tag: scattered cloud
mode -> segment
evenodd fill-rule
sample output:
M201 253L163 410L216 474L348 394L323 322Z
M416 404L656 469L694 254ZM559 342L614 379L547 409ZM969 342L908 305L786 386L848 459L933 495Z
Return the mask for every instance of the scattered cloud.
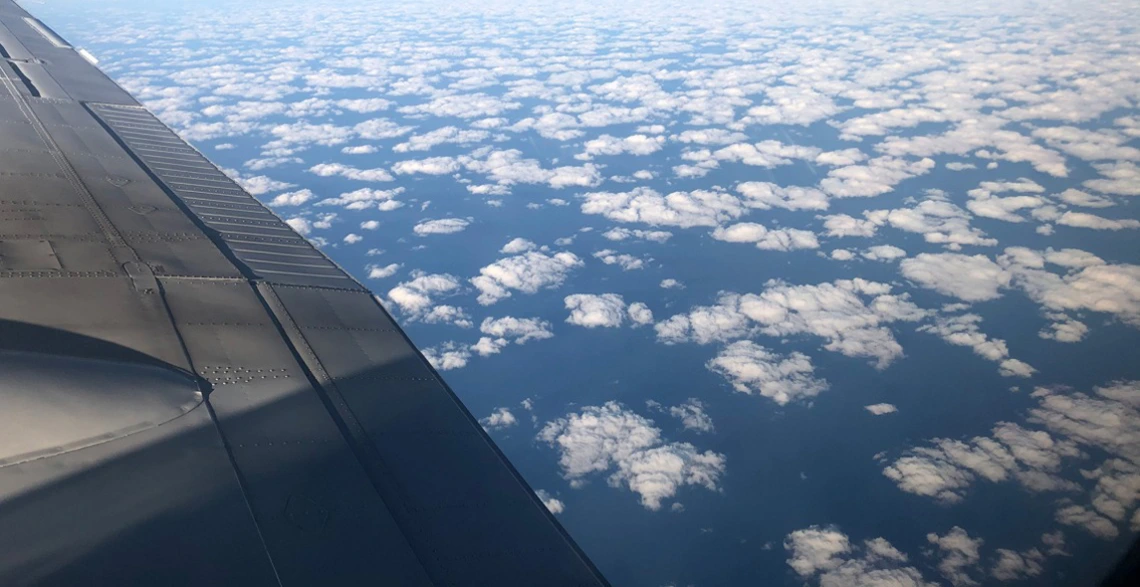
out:
M718 492L720 479L727 469L724 455L710 451L700 452L693 444L666 441L652 421L629 410L617 402L608 402L600 406L588 406L546 424L538 434L538 440L558 449L563 476L575 487L582 487L592 475L609 473L606 481L612 488L624 487L639 495L642 505L649 510L659 510L665 500L672 498L683 487L694 485Z

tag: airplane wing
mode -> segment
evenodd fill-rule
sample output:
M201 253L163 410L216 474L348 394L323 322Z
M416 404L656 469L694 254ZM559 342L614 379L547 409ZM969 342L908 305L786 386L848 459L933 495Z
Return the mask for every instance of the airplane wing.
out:
M605 581L370 292L210 163L95 67L91 55L77 50L11 0L0 0L0 362L0 585L91 585L605 585Z

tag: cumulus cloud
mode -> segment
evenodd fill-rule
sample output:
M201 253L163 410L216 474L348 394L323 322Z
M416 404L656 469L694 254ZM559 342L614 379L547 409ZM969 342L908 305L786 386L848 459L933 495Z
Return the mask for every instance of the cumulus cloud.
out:
M682 488L692 485L718 492L720 479L727 467L724 455L710 451L701 452L691 444L665 441L652 421L629 410L617 402L608 402L601 406L588 406L577 412L547 423L538 434L538 440L558 449L563 476L575 487L582 487L592 475L608 473L607 482L612 488L624 487L637 494L643 506L650 510L659 510L665 500L672 498Z
M745 182L738 185L736 189L744 198L744 204L753 208L763 209L780 208L790 210L826 210L829 206L828 195L818 189L795 186L782 187L772 183L764 182Z
M487 356L500 353L508 344L512 343L521 345L531 341L548 339L554 336L549 322L534 318L520 318L508 316L500 318L485 318L480 326L480 332L486 336L481 337L478 342L470 347L471 351L482 356Z
M367 276L370 279L381 279L393 276L400 268L402 264L393 263L385 266L372 264L366 266Z
M324 199L318 202L318 206L336 205L351 210L363 210L373 208L389 211L404 205L395 198L406 190L402 186L389 190L381 190L369 188L363 188L341 194L337 197Z
M933 160L926 158L916 161L908 161L904 159L891 157L881 157L869 160L866 164L845 166L832 169L820 183L820 187L831 196L839 198L854 197L869 197L878 196L892 191L896 185L907 179L925 174L935 166Z
M1070 188L1060 193L1057 197L1067 204L1083 207L1096 208L1102 208L1111 207L1115 205L1112 199L1107 197L1095 195L1079 190Z
M411 273L412 279L406 282L402 282L388 292L387 300L414 319L423 317L430 309L437 297L449 295L457 292L461 287L460 281L454 276L447 274L428 274L420 270L416 270Z
M787 228L771 229L757 223L744 222L722 227L717 227L711 234L714 239L730 242L743 243L754 243L757 248L767 250L789 251L800 249L815 249L820 247L817 237L811 231Z
M448 157L431 157L429 158L414 160L404 160L394 163L392 167L392 172L398 174L405 175L410 174L443 175L453 173L459 169L460 165L454 158Z
M968 302L986 301L1000 297L999 290L1009 285L1012 277L1008 271L984 255L966 255L955 253L943 253L933 254L923 253L900 262L900 271L908 279L922 286Z
M877 416L897 412L897 408L895 405L887 403L880 403L864 406L864 408L872 414Z
M1032 299L1049 311L1061 313L1085 310L1112 314L1131 326L1140 328L1140 265L1110 264L1087 252L1070 249L1043 253L1019 247L1008 247L998 261L1011 276L1013 286L1020 288ZM1060 275L1049 270L1047 263L1063 267L1066 271Z
M553 254L537 251L528 251L521 254L501 259L480 269L480 275L468 280L481 292L478 298L479 304L490 305L511 296L514 289L531 295L540 289L557 287L563 283L571 270L584 265L583 261L573 253L559 252Z
M1097 230L1111 230L1116 231L1124 229L1135 229L1140 228L1140 220L1132 219L1111 219L1088 213L1068 211L1063 214L1056 221L1057 224L1074 227L1087 228Z
M998 423L989 435L964 441L936 438L926 446L913 449L887 466L883 472L905 491L949 503L961 501L969 487L980 479L992 482L1015 480L1025 489L1032 492L1064 492L1072 496L1059 501L1055 516L1058 522L1079 527L1100 538L1113 539L1119 534L1119 525L1131 524L1129 517L1140 501L1140 381L1121 381L1094 388L1094 396L1062 388L1038 388L1031 394L1039 403L1029 410L1028 422L1036 429L1005 422ZM1093 466L1082 468L1080 479L1066 479L1059 476L1065 463L1075 460L1094 461ZM1009 561L1015 569L1018 561Z
M490 415L479 420L485 430L495 430L507 428L517 425L517 418L512 414L508 408L500 407L494 410Z
M829 388L829 383L814 376L814 368L809 357L796 351L788 355L781 355L751 341L744 340L730 344L707 364L708 368L726 378L736 391L748 394L757 394L770 399L780 405L795 401L806 401Z
M868 237L872 236L876 233L878 226L874 221L860 219L844 214L838 214L820 217L824 220L824 228L828 236L837 237Z
M696 190L689 192L678 191L663 195L648 187L638 187L629 192L592 192L583 194L582 213L602 215L614 221L630 223L638 222L655 226L661 225L688 228L698 226L715 226L725 221L737 218L746 210L739 200L730 194L718 191Z
M606 249L594 252L593 257L600 260L607 265L617 265L626 271L641 269L644 267L644 260L629 254L623 254L610 249Z
M547 492L541 489L535 491L537 497L541 500L544 506L553 514L559 514L565 511L565 503L554 497Z
M802 334L818 336L826 340L825 349L849 356L873 359L877 368L884 368L902 355L902 349L886 324L898 321L916 321L926 317L928 312L915 306L906 295L892 294L890 285L858 279L813 285L791 285L774 279L761 294L723 293L715 306L695 307L687 313L676 315L655 325L658 340L667 344L686 342L708 343L741 339L759 333L780 338Z
M896 260L906 257L906 251L898 247L891 245L876 245L869 248L861 253L862 257L869 260L887 262Z
M372 169L360 169L339 163L323 163L310 167L310 172L322 177L339 176L358 181L377 182L382 182L393 181L394 177L386 170L380 168Z
M714 431L715 427L711 417L706 413L704 404L701 400L694 398L689 398L687 401L679 405L670 407L668 411L671 416L680 420L684 428L700 433L710 433Z
M589 328L602 327L617 327L621 326L626 317L626 305L621 295L610 293L597 295L593 294L573 294L564 298L565 307L570 311L570 316L566 319L568 323Z
M283 193L276 196L270 201L270 205L275 207L288 206L299 206L313 199L314 195L312 191L308 189L304 189L296 191Z
M465 367L468 363L471 357L471 351L465 346L452 341L421 350L430 364L437 370L444 371L457 369Z
M588 160L599 155L618 155L622 154L639 155L648 155L659 151L665 143L665 136L649 136L642 134L637 134L622 138L615 137L605 133L596 139L585 141L585 152L575 157L582 160Z
M829 587L881 587L896 586L919 587L936 587L936 583L926 581L920 571L912 566L905 566L909 558L883 538L868 539L860 545L852 544L848 536L834 526L823 527L813 526L791 532L785 537L784 547L789 553L787 564L803 579L816 579L819 585Z
M590 162L580 166L563 166L551 169L542 167L538 160L522 158L522 152L516 149L506 150L495 150L481 149L471 155L458 157L457 161L470 171L484 174L492 181L504 186L508 186L519 183L526 184L537 184L544 183L553 188L582 187L593 187L601 183L601 176L598 167Z
M601 234L606 239L614 241L623 241L629 239L638 239L661 243L665 242L674 235L670 232L666 231L656 231L636 229L629 229L622 227L616 227Z
M500 249L500 253L511 254L521 253L537 249L537 245L531 241L523 238L515 238L510 241Z
M970 225L970 214L948 200L944 193L930 190L925 198L915 206L884 210L865 211L863 214L866 219L877 226L889 226L903 231L921 234L927 242L943 245L956 251L965 245L988 246L997 245L997 240L985 236L984 232Z
M459 218L445 218L443 219L425 220L418 223L413 227L414 233L419 236L426 236L434 234L451 234L463 231L469 226L470 220Z
M938 317L933 324L922 325L917 330L934 334L951 344L971 347L976 354L988 360L999 363L999 371L1002 376L1030 377L1037 370L1022 361L1010 358L1008 348L1004 340L988 338L978 327L983 318L976 314L965 314L950 317Z
M926 537L928 542L936 547L940 558L938 568L940 573L956 587L978 585L976 576L980 559L980 548L984 542L981 538L971 538L967 532L958 526L954 526L944 535L940 536L935 533L928 533Z

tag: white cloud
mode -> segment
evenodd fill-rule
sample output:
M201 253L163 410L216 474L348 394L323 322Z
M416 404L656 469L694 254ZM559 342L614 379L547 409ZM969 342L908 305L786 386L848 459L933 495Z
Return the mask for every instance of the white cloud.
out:
M360 113L369 113L387 109L392 105L392 102L381 98L368 98L366 99L342 99L336 101L336 105L341 108Z
M1140 167L1130 162L1118 162L1107 164L1098 164L1094 166L1103 177L1099 179L1088 180L1083 182L1084 186L1092 190L1108 194L1128 196L1140 196Z
M879 226L888 225L900 230L922 234L927 242L944 245L953 250L958 250L964 245L991 246L997 244L997 240L985 237L985 233L970 226L970 215L959 207L950 202L942 192L930 191L926 198L913 207L884 210L865 211L863 215L871 222Z
M935 546L941 559L938 566L939 572L956 587L977 585L978 581L974 577L978 570L980 558L980 548L984 542L981 538L971 538L967 532L958 526L954 526L945 535L940 536L935 533L927 533L927 541Z
M789 553L788 563L801 579L815 578L821 587L937 587L936 583L926 581L920 571L912 566L905 566L909 558L880 536L856 546L836 527L811 526L788 534L784 541L784 547Z
M1140 220L1132 219L1111 219L1096 215L1080 212L1066 211L1056 222L1057 224L1074 227L1079 227L1097 230L1111 230L1115 231L1125 229L1135 229L1140 228Z
M487 318L480 324L480 331L484 334L500 339L508 339L517 344L524 344L533 340L541 340L548 339L554 336L549 322L533 318L519 318L508 316L496 319Z
M442 219L425 220L418 223L412 228L417 236L425 236L435 234L451 234L463 231L469 226L470 220L459 218L446 218Z
M360 228L364 230L375 230L379 228L381 222L374 220L369 220L361 223Z
M409 136L406 142L398 144L393 147L394 152L425 151L442 144L459 144L464 145L483 141L491 135L487 132L482 130L460 129L454 126L445 126L423 134Z
M582 160L588 160L599 155L618 155L627 153L631 155L648 155L660 151L665 141L664 136L649 136L642 134L637 134L622 138L615 137L604 133L596 139L585 141L585 152L575 157Z
M402 265L397 263L393 263L385 266L377 265L367 265L366 270L368 273L367 277L370 279L382 279L393 276L399 270Z
M637 229L629 229L622 227L616 227L603 233L602 237L615 241L621 241L633 238L646 240L653 242L663 243L673 236L672 232L664 231L653 231Z
M349 233L343 238L343 242L347 244L355 244L360 242L365 239L363 237L354 233Z
M613 250L607 249L594 252L593 257L598 259L607 265L618 265L625 271L640 269L644 268L644 261L637 257L627 254L620 254Z
M864 406L864 408L872 414L877 416L897 412L897 408L895 405L887 403L880 403Z
M1140 265L1109 264L1092 255L1078 255L1070 248L1063 254L1055 251L1047 256L1025 248L1011 247L998 260L1012 277L1013 285L1020 288L1032 299L1049 311L1062 312L1086 310L1113 314L1133 327L1140 327ZM1045 262L1066 266L1066 273L1059 275L1045 269Z
M780 208L790 210L826 210L829 206L828 195L818 189L795 186L782 187L773 183L763 182L745 182L738 185L736 189L744 196L743 203L749 207L763 209Z
M376 207L381 210L390 210L404 205L393 198L404 192L405 188L399 187L388 190L381 190L369 188L363 188L341 194L337 197L324 199L317 203L318 206L334 205L341 206L351 210L362 210Z
M285 221L294 231L303 236L310 234L313 228L312 223L308 220L302 217L294 217L286 220Z
M375 153L379 150L373 145L359 145L357 146L347 146L342 148L341 152L345 154L355 155L360 154L370 154Z
M339 176L358 181L381 182L393 181L394 177L386 170L382 169L360 169L339 163L324 163L313 166L308 171L322 177Z
M308 189L303 189L298 191L282 193L276 196L270 201L270 205L275 207L284 206L296 206L301 205L311 200L314 196L313 192Z
M501 113L521 107L520 103L511 101L480 93L473 94L460 94L439 96L425 103L397 108L399 112L409 115L427 115L437 117L475 118L496 116Z
M493 304L512 295L511 291L516 290L531 294L536 293L539 289L557 287L563 283L571 270L584 265L581 259L572 253L566 252L558 252L551 255L537 251L529 251L522 254L502 259L480 269L480 275L469 280L480 292L478 299L479 303L485 305Z
M765 104L748 109L746 121L751 124L772 124L807 125L830 117L842 111L841 107L837 106L831 98L808 87L782 85L765 89L766 97Z
M453 342L449 342L422 350L425 357L433 367L441 371L457 369L465 367L468 363L471 357L471 351L466 347Z
M904 258L907 254L905 250L891 245L878 245L867 248L867 250L861 253L861 256L869 260L888 262Z
M1058 194L1058 197L1066 203L1076 206L1095 208L1104 208L1116 205L1111 198L1089 194L1086 192L1070 188Z
M786 355L780 355L750 341L738 341L725 348L706 365L709 369L722 375L730 382L736 391L748 394L758 394L782 405L795 401L807 401L829 388L829 384L825 381L814 377L814 368L808 356L797 352Z
M547 492L541 489L535 491L537 497L541 500L544 506L553 514L559 514L565 511L565 504L560 500L552 496Z
M599 295L591 294L573 294L564 298L565 307L571 312L566 322L572 324L589 328L602 327L620 327L626 316L626 305L622 297L617 294L608 293Z
M598 167L591 163L580 166L565 166L549 169L542 167L539 161L532 159L523 159L521 151L515 149L507 150L491 150L481 149L469 156L458 157L458 161L470 171L487 175L488 179L501 185L508 186L518 183L529 184L545 183L553 188L582 187L594 187L601 183L601 176Z
M943 253L933 254L923 253L900 262L900 271L907 278L924 287L970 302L991 300L1000 297L999 290L1009 286L1012 277L1010 273L984 255L965 255L954 253Z
M838 215L821 216L824 221L824 226L828 236L837 237L869 237L874 235L877 230L878 224L869 220L858 219L845 214L836 214Z
M441 294L445 295L455 293L460 289L460 281L455 277L448 274L428 274L422 271L416 270L411 273L413 280L402 282L388 292L388 300L414 319L421 316L427 312L433 304L434 298Z
M769 229L761 224L745 222L722 227L717 227L711 234L713 238L727 242L746 243L755 243L756 247L765 250L789 251L800 249L815 249L820 247L817 237L810 231L789 228Z
M537 249L537 245L531 241L523 238L515 238L509 242L500 249L500 253L511 254L515 254Z
M692 444L666 441L661 438L661 431L650 421L613 401L600 406L587 406L580 411L547 423L538 434L539 440L559 449L563 476L575 487L581 487L591 475L608 473L607 482L611 487L625 487L639 495L642 505L651 510L659 510L664 502L686 486L694 484L716 492L726 467L725 456L711 451L700 452Z
M634 302L629 305L627 309L628 316L635 327L648 325L653 323L654 318L653 313L649 307L645 304L640 302Z
M717 191L695 190L691 192L673 192L665 196L648 187L638 187L629 192L592 192L584 194L581 209L584 214L599 214L618 222L639 222L655 226L662 225L688 228L698 226L715 226L724 221L735 219L744 213L744 207L738 199L730 194Z
M934 167L934 161L928 158L914 161L891 157L881 157L870 160L864 165L852 165L832 169L820 183L820 187L831 196L839 198L854 197L869 197L878 196L892 191L896 185L907 179L925 174Z
M928 446L913 449L886 467L883 473L905 491L934 498L945 503L962 501L967 489L980 478L994 483L1014 479L1030 492L1065 492L1074 497L1059 500L1055 516L1058 522L1083 528L1095 536L1111 540L1119 534L1118 525L1127 524L1129 512L1135 512L1140 501L1140 414L1140 381L1119 381L1095 389L1092 396L1065 388L1037 388L1032 394L1039 404L1029 410L1028 423L1039 427L1032 430L1007 422L997 423L990 436L961 441L941 438L932 439ZM1081 468L1081 478L1095 483L1090 490L1080 482L1059 477L1060 472L1072 469L1064 463L1077 460L1094 460L1093 466ZM1016 560L1010 560L1011 568L1020 568ZM1074 502L1083 495L1088 504Z
M661 281L659 286L664 289L682 289L685 287L683 283L675 279L668 278Z
M953 345L971 347L976 354L988 360L999 363L999 371L1002 376L1030 377L1037 370L1022 361L1010 358L1005 340L988 338L979 328L982 317L975 314L964 314L957 316L936 318L935 323L921 326L917 330L934 334Z
M453 173L460 168L459 164L453 157L432 157L428 158L415 160L405 160L399 161L393 164L392 169L394 173L403 175L410 174L443 175Z
M497 430L511 427L517 425L517 418L512 414L508 408L502 407L497 408L488 416L479 420L485 430Z
M898 321L918 321L929 313L916 307L906 295L891 294L889 285L857 279L812 285L793 286L773 279L762 293L741 295L733 293L722 294L716 306L696 307L687 313L676 315L655 325L659 341L669 344L691 341L703 344L741 339L757 333L781 338L798 334L811 334L826 339L825 349L853 357L872 358L878 368L884 368L902 355L902 349L885 324ZM862 297L870 298L869 306L863 302Z
M257 196L273 191L283 190L296 186L293 184L276 180L263 175L247 177L234 170L228 169L221 170L237 183L247 192L252 195Z
M724 145L741 142L747 139L747 135L720 128L706 128L702 129L692 129L683 131L680 133L671 137L671 139L682 143L692 143L704 145Z
M1024 552L1018 552L1007 549L996 549L998 559L991 570L991 576L1000 581L1006 581L1023 580L1040 575L1043 570L1042 562L1045 557L1037 549L1030 549Z
M715 427L711 417L706 413L704 404L701 400L694 398L689 398L685 403L675 406L669 408L669 414L680 420L685 428L700 433L710 433L714 431Z

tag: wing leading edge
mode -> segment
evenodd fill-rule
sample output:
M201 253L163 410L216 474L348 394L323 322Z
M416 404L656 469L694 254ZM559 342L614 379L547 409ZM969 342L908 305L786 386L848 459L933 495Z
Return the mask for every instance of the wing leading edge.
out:
M605 585L604 580L371 294L150 114L57 34L10 0L0 0L0 356L0 412L0 584L194 584Z

